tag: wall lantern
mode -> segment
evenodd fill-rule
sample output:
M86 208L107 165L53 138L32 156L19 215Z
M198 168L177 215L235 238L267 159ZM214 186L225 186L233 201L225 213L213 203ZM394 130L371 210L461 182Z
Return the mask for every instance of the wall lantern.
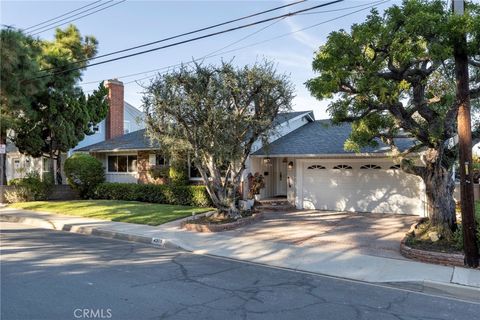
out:
M283 162L282 160L283 163L287 163L287 158L283 158Z
M267 165L271 164L271 158L269 157L267 157L263 159L263 163Z
M288 164L288 169L293 169L294 166L293 161L290 161Z

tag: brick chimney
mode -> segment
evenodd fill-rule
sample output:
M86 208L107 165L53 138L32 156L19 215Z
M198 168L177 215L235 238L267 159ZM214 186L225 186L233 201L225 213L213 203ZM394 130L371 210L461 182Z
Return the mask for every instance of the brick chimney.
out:
M109 98L109 110L107 114L106 121L106 140L108 140L124 134L124 86L122 82L116 79L105 81L104 86L109 89L108 100Z

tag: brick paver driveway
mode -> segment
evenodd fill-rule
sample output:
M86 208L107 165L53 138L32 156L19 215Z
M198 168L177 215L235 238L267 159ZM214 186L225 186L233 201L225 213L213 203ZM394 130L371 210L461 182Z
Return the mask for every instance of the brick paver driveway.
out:
M256 223L224 233L233 236L247 236L262 240L276 241L301 246L327 246L331 249L384 257L403 259L399 252L399 245L401 240L410 227L419 217L408 215L393 215L362 213L345 213L318 211L295 211L293 212L273 212L264 214L264 219Z

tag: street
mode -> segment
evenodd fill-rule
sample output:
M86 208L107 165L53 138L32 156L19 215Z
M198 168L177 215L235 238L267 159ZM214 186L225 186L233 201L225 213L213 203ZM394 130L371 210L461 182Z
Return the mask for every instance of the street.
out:
M178 251L161 249L140 244L36 228L18 224L1 222L1 319L243 319L437 319L476 319L480 311L480 304L392 288L278 269Z

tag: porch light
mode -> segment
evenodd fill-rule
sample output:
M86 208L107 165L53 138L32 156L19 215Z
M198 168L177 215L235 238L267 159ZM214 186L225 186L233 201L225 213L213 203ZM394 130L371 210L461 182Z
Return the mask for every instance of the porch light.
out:
M287 163L287 158L283 158L283 162L282 160L283 163Z
M288 169L293 169L294 166L293 161L290 161L288 164Z
M271 164L271 158L269 157L267 157L263 159L263 163L267 165Z

